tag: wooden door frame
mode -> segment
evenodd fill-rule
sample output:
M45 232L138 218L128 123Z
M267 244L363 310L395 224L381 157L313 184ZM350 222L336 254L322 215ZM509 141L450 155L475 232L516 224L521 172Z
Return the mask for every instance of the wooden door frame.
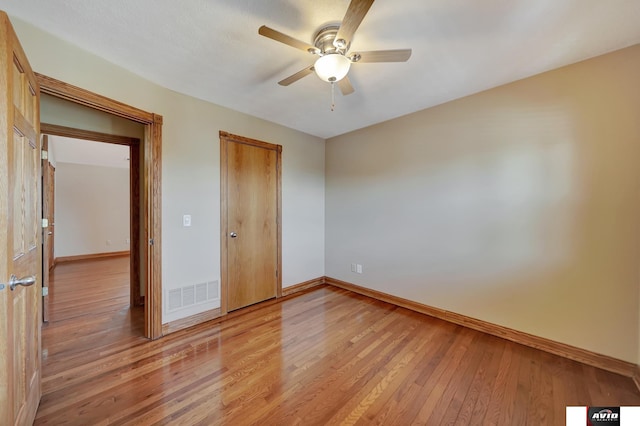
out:
M277 199L276 203L277 215L276 225L277 229L276 233L277 239L277 272L276 283L277 287L276 298L282 298L282 214L281 163L282 146L240 136L228 133L224 131L219 131L220 143L221 197L220 199L221 213L221 236L220 240L221 246L221 299L220 314L224 315L228 313L227 299L228 291L228 250L227 246L228 224L228 169L227 165L228 161L228 143L235 142L276 151L276 195Z
M142 174L141 178L143 183L141 194L142 200L141 224L143 237L141 238L142 260L145 264L145 321L144 334L146 338L155 339L162 337L162 300L161 267L161 152L163 119L161 115L150 113L47 76L35 72L40 88L40 92L136 122L143 124L145 128L145 137L143 143Z
M52 167L49 161L41 157L41 167L40 171L41 179L41 208L42 219L48 219L50 215L51 207L48 199L49 195L49 189L52 185L49 178L49 167ZM47 223L47 228L43 227L41 236L42 240L42 287L48 287L50 291L49 283L50 279L50 271L52 266L49 261L49 254L50 240L47 235L51 223ZM42 301L42 320L48 323L49 309L49 297L43 294ZM48 143L49 145L48 136L41 134L41 151L49 151ZM45 215L45 204L47 209L47 215Z
M130 303L131 307L142 305L140 286L141 278L140 247L140 140L136 138L109 134L73 128L46 123L40 123L41 134L85 140L89 142L99 142L120 145L129 147L129 170L130 174L129 187L130 248Z

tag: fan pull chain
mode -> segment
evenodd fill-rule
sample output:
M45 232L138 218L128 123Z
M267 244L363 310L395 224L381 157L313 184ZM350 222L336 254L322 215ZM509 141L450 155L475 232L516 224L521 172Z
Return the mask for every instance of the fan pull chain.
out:
M330 110L333 112L335 108L335 84L332 80L331 85L331 105Z

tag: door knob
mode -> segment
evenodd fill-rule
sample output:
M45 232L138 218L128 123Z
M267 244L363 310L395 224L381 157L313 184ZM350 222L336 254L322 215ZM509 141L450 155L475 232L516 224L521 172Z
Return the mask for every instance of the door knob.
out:
M18 286L30 286L36 283L36 276L34 275L22 278L23 279L17 279L16 275L11 275L9 283L9 288L13 291Z
M235 232L231 232L230 235L231 238L235 238L237 237L237 233Z

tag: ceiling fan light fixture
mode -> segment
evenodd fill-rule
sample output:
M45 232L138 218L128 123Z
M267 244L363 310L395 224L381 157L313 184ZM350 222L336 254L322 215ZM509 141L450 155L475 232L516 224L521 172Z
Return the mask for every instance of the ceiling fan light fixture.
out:
M350 69L351 61L346 57L337 53L330 53L332 54L327 54L317 59L314 66L314 69L318 77L322 80L328 82L335 82L339 81L345 77Z

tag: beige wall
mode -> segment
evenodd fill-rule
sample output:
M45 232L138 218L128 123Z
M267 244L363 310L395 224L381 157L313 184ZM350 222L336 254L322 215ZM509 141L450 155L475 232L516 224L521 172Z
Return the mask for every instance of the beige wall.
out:
M40 110L42 123L52 124L79 129L86 130L114 135L134 137L144 141L144 133L145 129L144 125L81 105L45 94L41 94Z
M55 246L54 250L56 257L125 251L130 249L129 236L129 169L57 162L56 168L55 193Z
M164 116L163 139L163 290L219 278L219 129L283 145L283 284L287 286L325 274L368 287L630 361L640 361L640 322L637 260L640 243L638 225L639 89L640 54L638 46L528 79L329 140L327 145L320 139L164 89L12 17L17 32L36 71ZM181 214L192 214L193 228L181 228ZM350 273L350 263L364 264L364 274ZM197 312L184 311L163 317L164 322Z
M328 276L632 362L639 361L639 314L640 204L640 44L630 48L527 79L328 140L326 151L326 272ZM363 274L351 273L350 263L363 264Z
M147 111L160 114L164 117L162 156L162 264L163 298L169 289L220 279L220 205L219 130L283 145L282 189L283 201L283 287L289 286L324 275L324 140L165 89L17 19L10 17L34 70ZM208 304L163 315L163 322L172 321L216 306ZM192 228L182 228L182 214L192 215Z

